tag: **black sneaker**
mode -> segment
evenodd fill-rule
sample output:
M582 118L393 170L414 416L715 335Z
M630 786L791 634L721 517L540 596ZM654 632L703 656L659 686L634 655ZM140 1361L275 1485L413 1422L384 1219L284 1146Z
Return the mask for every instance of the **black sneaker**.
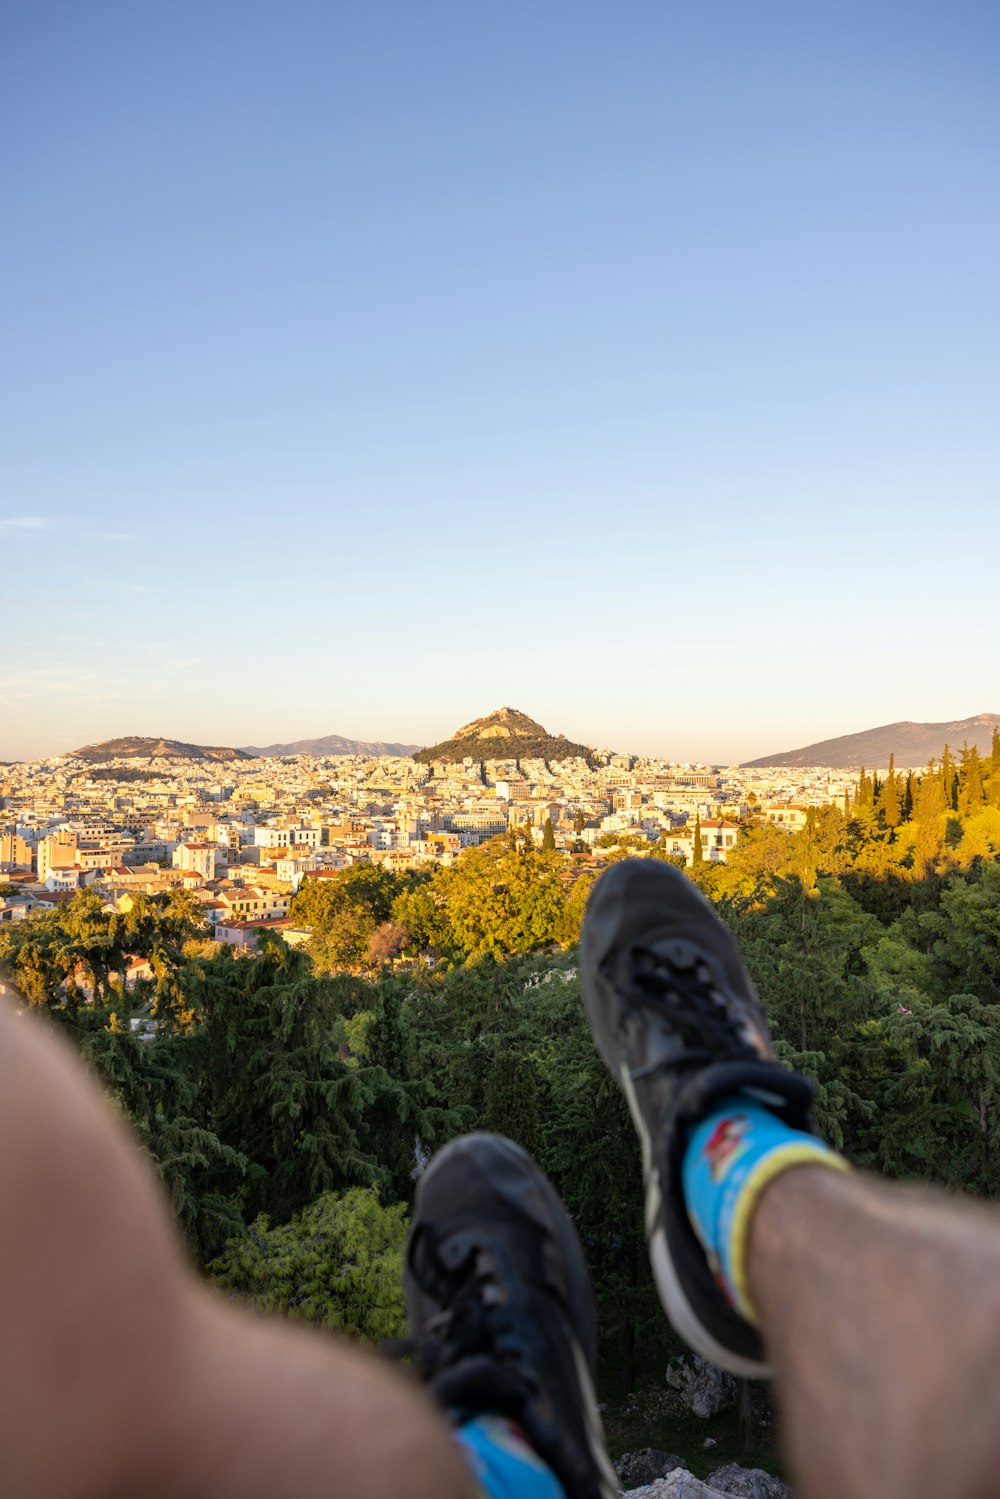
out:
M595 1311L587 1273L576 1233L553 1187L524 1151L502 1136L472 1133L449 1144L432 1161L420 1181L406 1252L404 1281L411 1338L405 1347L441 1404L461 1418L485 1412L506 1416L518 1424L530 1445L559 1478L569 1499L618 1499L620 1486L608 1460L592 1384L596 1347Z
M590 896L581 933L580 961L583 995L596 1047L624 1091L641 1144L646 1194L646 1236L659 1295L672 1324L691 1347L717 1365L739 1376L766 1377L769 1373L758 1331L731 1306L689 1221L682 1189L682 1163L689 1130L722 1098L745 1091L797 1129L811 1132L812 1084L776 1062L761 1004L733 939L708 902L679 868L654 859L629 859L604 872Z

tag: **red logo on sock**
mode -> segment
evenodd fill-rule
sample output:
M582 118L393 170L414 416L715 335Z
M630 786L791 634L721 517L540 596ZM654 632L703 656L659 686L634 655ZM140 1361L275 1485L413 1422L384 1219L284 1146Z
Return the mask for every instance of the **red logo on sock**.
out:
M750 1148L746 1138L749 1128L749 1120L745 1114L737 1114L720 1120L703 1146L702 1153L706 1160L714 1183L721 1183L733 1165Z

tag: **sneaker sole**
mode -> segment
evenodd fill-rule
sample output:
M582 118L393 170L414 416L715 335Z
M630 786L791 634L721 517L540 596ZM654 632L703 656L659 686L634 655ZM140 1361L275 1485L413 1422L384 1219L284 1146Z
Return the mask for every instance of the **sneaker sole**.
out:
M659 1171L652 1163L652 1146L627 1068L618 1068L603 1049L599 1049L604 1060L622 1088L641 1145L645 1188L645 1221L647 1242L651 1265L660 1300L673 1327L693 1349L714 1364L740 1378L771 1379L773 1371L767 1363L744 1358L730 1351L711 1336L695 1313L676 1274L673 1259L667 1249L665 1232L662 1226L662 1196L659 1185Z

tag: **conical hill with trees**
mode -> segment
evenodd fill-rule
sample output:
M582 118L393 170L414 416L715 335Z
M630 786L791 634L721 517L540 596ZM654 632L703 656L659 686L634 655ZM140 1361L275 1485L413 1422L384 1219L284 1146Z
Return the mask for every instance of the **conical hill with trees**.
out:
M562 734L552 735L540 724L519 710L509 707L502 707L483 718L477 719L457 730L451 738L439 744L422 749L414 758L420 762L429 764L435 761L456 763L468 758L476 761L534 759L553 761L581 758L589 762L592 752L587 746L569 740Z

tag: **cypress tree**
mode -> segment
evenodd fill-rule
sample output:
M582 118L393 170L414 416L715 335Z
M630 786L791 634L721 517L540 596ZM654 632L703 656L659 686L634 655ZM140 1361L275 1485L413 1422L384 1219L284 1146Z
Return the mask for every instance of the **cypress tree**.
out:
M993 731L991 752L989 760L984 768L987 780L985 791L988 804L994 807L1000 807L1000 728L995 726Z
M942 775L938 772L933 760L929 764L927 774L921 778L915 798L914 819L918 825L918 833L914 851L914 866L921 875L932 873L944 846L943 814L948 810Z
M973 745L970 749L967 745L963 752L963 768L962 783L959 796L959 811L964 815L973 815L983 807L985 800L981 763L977 746Z
M957 803L958 775L953 756L950 751L950 747L946 744L942 756L940 774L946 805L957 810Z
M894 754L890 754L888 777L883 787L881 805L886 827L893 831L899 824L901 819L900 797L894 762Z
M541 846L543 851L555 851L556 846L552 822L550 817L547 817L543 825L543 833Z
M702 848L701 835L700 814L696 814L696 818L694 834L693 859L693 864L698 867L703 863L704 857Z

